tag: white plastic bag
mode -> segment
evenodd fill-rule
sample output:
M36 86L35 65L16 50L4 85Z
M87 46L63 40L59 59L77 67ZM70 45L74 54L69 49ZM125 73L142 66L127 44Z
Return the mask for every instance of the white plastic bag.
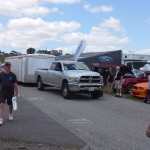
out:
M17 100L16 96L12 97L12 102L13 110L16 111L18 109Z

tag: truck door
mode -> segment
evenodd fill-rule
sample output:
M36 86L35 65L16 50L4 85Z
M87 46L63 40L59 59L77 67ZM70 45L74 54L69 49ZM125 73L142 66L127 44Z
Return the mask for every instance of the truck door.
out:
M60 62L55 62L53 63L52 63L48 77L49 76L48 78L50 78L50 80L51 84L56 86L59 87L61 86L62 80L62 66Z

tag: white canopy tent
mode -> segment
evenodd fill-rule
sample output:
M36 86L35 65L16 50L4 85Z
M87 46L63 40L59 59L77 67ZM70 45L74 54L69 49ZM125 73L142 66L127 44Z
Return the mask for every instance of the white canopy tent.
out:
M144 66L140 68L140 70L145 71L150 71L150 64L145 64Z

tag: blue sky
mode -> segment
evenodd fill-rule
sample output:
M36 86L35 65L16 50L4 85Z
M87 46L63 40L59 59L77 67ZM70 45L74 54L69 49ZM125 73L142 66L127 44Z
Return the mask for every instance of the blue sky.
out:
M140 1L142 0L137 1L125 0L126 1L116 0L4 0L0 0L0 48L2 51L9 52L13 49L22 53L26 53L26 50L31 47L35 48L37 50L45 49L50 50L54 49L61 50L65 53L73 54L77 45L82 39L86 40L86 47L84 52L94 52L109 51L121 49L128 52L130 50L136 53L144 53L149 54L150 50L149 38L150 36L150 15L149 11L150 1L148 0Z

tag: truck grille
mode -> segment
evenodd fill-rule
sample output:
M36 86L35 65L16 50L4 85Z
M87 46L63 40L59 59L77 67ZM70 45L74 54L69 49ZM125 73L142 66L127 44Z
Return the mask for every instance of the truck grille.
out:
M91 83L89 84L96 83L100 83L100 77L98 76L81 76L80 79L80 81L78 82L83 83Z

